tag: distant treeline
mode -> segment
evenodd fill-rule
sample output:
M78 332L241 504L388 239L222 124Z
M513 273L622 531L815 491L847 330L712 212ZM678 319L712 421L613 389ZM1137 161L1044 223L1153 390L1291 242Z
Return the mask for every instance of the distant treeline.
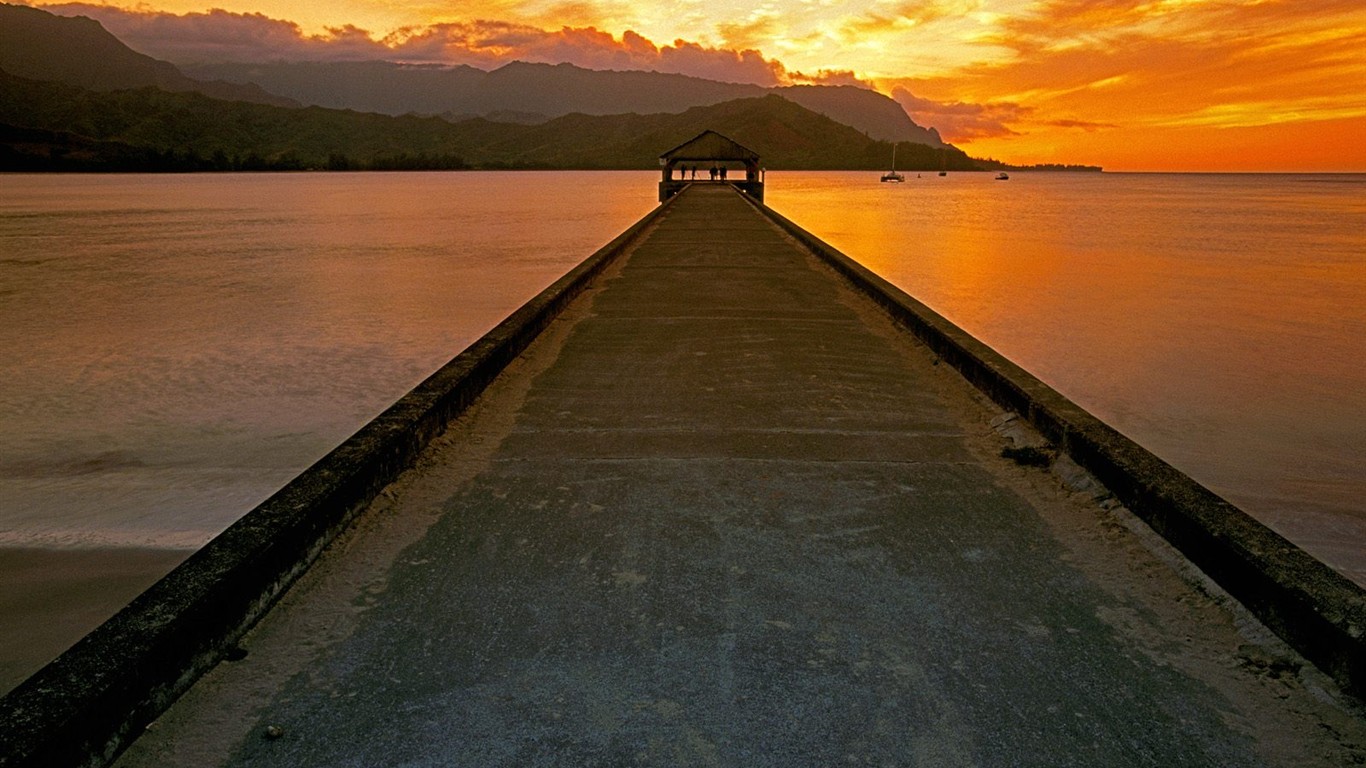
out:
M411 154L402 152L392 155L377 155L365 160L353 159L344 154L338 153L329 154L325 170L340 171L365 170L388 171L449 170L467 170L472 168L461 156L450 154L429 154L425 153Z
M291 151L267 158L255 152L232 155L220 149L205 157L193 149L179 150L136 147L116 142L93 141L68 133L0 125L0 171L19 172L121 172L156 173L287 171L316 170L349 171L393 171L466 170L472 168L460 156L448 154L409 154L377 155L361 160L334 153L321 165L304 160Z
M446 132L452 125L437 118L399 118L317 108L297 109L217 100L194 93L171 93L152 88L98 93L57 83L25 80L0 72L0 169L12 171L126 171L149 172L339 170L442 170L471 168Z
M1103 168L1100 166L1073 164L1051 164L1017 165L1005 165L1003 167L1009 170L1032 171L1067 172L1102 172Z
M1099 166L1075 164L1063 164L1051 163L1023 165L1008 164L991 158L975 160L985 170L1028 171L1057 172L1102 172L1103 168Z

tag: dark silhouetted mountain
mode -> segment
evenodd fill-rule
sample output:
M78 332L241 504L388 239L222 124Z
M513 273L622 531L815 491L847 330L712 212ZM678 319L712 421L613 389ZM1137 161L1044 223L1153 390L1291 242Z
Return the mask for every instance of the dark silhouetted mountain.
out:
M464 66L411 65L377 61L359 62L292 62L186 65L186 71L198 77L216 78L234 82L255 82L270 91L307 104L396 115L409 113L491 117L492 113L507 112L555 117L571 113L604 114L680 112L690 107L765 94L760 86L716 82L687 76L634 71L596 71L565 64L557 65L514 62L488 72Z
M595 158L631 159L631 164L617 167L650 167L656 165L658 155L710 128L758 152L765 167L776 169L881 169L890 160L891 144L871 139L859 131L774 94L760 97L734 100L669 114L594 116L575 114L563 116L542 125L525 127L512 136L493 123L485 123L477 144L481 161L513 164L547 162L554 167L595 167ZM902 144L898 156L898 166L909 170L937 168L941 162L941 150L922 144ZM960 151L949 147L943 155L954 169L976 169L974 162Z
M283 106L299 106L297 102L267 92L255 85L224 82L204 82L190 79L173 65L133 51L108 32L97 22L86 17L60 17L38 9L0 3L0 69L16 76L35 80L59 82L98 91L106 91L152 86L175 92L195 91L217 98Z
M392 115L415 114L436 115L450 111L454 104L468 102L489 73L467 66L423 65L396 64L378 61L352 61L348 62L282 62L251 64L184 65L184 71L195 77L239 83L254 83L271 92L307 105ZM468 110L470 114L483 115L486 110Z
M578 113L589 115L679 113L691 107L764 94L765 90L757 86L712 81L683 75L638 71L603 71L586 69L568 64L538 64L514 62L489 72L476 93L471 111L481 114L494 110L522 110L556 116Z
M482 116L492 122L512 123L528 125L534 125L547 122L552 119L550 116L539 113L524 112L511 110L495 110ZM470 115L456 119L449 115L442 116L455 121L480 117L477 115Z
M99 92L58 83L27 80L0 72L0 141L2 169L133 170L141 157L147 170L338 168L509 168L654 169L659 154L707 129L714 129L759 152L766 167L774 169L881 169L891 156L890 144L873 140L860 132L776 95L731 101L674 113L603 116L571 114L537 125L499 123L480 118L454 123L434 117L393 116L317 107L298 109L212 99L197 93L173 93L150 87L124 91ZM941 150L918 144L902 144L897 166L906 170L938 168L943 156L952 169L975 169L975 163L958 149Z
M774 93L860 130L875 139L942 145L938 133L915 124L896 102L878 92L847 86L795 86L770 89L755 85L720 82L682 75L653 72L590 70L568 64L551 65L514 62L487 73L467 67L443 67L371 61L339 63L314 62L186 65L184 70L197 77L256 83L268 90L307 104L393 114L439 114L453 120L511 114L521 115L520 123L537 114L550 118L579 112L587 115L679 113L693 107Z
M0 69L22 78L60 82L101 92L152 86L174 92L195 91L220 99L287 106L311 105L392 115L415 114L441 115L453 120L477 116L509 122L531 123L573 113L589 115L679 113L692 107L775 93L879 139L942 145L937 132L917 126L896 102L874 91L847 86L795 86L773 89L658 72L589 70L568 64L551 65L514 62L489 72L466 66L410 65L376 61L187 65L184 69L133 51L88 17L62 17L31 7L0 4Z
M902 107L895 101L878 92L852 86L823 86L801 85L775 89L777 94L806 108L850 125L863 131L873 138L885 141L907 141L938 147L944 144L936 129L923 127L913 122Z

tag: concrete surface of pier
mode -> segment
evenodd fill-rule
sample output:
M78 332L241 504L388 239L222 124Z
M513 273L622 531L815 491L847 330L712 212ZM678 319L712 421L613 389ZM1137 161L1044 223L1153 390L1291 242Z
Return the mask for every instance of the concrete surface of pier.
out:
M1334 688L1067 462L1034 468L1001 458L1002 448L1039 442L731 189L689 188L322 557L242 643L243 656L213 669L133 745L118 765L372 766L698 765L773 766L1345 765L1366 760L1366 726Z

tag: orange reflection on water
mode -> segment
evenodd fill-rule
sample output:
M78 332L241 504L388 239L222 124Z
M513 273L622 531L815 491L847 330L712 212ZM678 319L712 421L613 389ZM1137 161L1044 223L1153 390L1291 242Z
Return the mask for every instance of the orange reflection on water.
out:
M1366 397L1366 233L1366 177L1013 174L1010 182L995 182L990 174L925 175L899 185L878 183L875 174L774 174L766 194L772 206L894 283L1144 445L1326 559L1366 581Z

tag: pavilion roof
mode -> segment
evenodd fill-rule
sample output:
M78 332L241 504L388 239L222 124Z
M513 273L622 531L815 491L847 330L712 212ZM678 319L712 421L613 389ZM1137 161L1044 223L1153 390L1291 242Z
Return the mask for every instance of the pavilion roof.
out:
M697 136L660 155L661 165L678 161L741 161L747 163L757 163L760 157L757 153L712 130L707 130Z

